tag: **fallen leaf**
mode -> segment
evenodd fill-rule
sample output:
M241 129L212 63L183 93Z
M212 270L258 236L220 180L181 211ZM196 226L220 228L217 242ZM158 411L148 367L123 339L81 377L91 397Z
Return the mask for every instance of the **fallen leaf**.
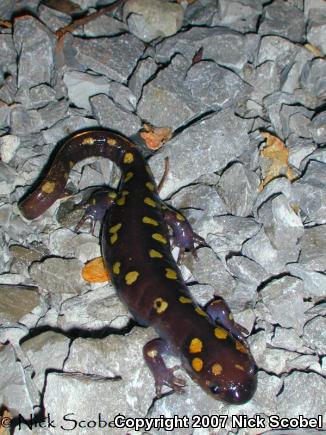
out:
M311 52L317 57L324 57L324 56L321 50L317 47L309 43L306 43L304 46L305 48Z
M266 173L265 178L261 182L259 186L259 191L262 191L267 184L272 180L282 175L287 177L291 181L295 179L296 177L290 167L288 162L289 152L284 143L277 137L267 132L264 132L260 134L266 140L266 144L260 152L261 157L268 159L269 163Z
M193 65L201 61L203 57L203 47L200 47L195 54L192 59L192 63Z
M144 131L140 133L141 138L145 141L147 147L152 150L157 150L167 141L172 138L172 128L168 127L154 127L148 124L143 124Z
M104 265L102 257L98 257L94 259L85 264L82 270L82 276L85 281L93 283L98 283L103 282L110 281L110 277L109 274Z

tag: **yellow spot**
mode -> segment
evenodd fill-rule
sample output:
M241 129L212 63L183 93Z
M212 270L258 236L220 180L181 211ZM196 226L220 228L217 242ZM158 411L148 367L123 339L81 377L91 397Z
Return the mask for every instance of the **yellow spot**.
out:
M109 138L108 140L107 138L107 143L110 145L116 145L117 141L115 139L111 138Z
M93 145L95 142L94 138L90 137L86 138L82 141L83 146L84 145Z
M146 185L146 186L152 193L155 189L155 187L153 183L151 182L147 182Z
M180 298L179 296L179 301L184 304L188 303L192 303L193 302L192 299L187 297L181 296Z
M128 182L133 176L134 174L132 172L128 172L125 177L124 180L124 182Z
M161 298L156 298L154 302L154 308L158 314L160 314L164 312L168 307L168 303Z
M48 181L44 183L42 187L42 191L45 193L49 194L53 192L55 188L56 183L54 182L52 182Z
M189 352L192 353L198 353L202 351L203 345L202 341L198 338L193 338L191 341L189 348Z
M122 225L123 224L119 223L115 225L109 229L109 232L112 234L114 234L118 232L122 226Z
M211 369L213 374L216 376L221 374L223 369L221 365L218 363L214 363L216 364L213 364Z
M144 203L152 207L156 207L156 202L152 199L148 197L145 197L144 199Z
M177 212L176 214L177 220L181 221L185 221L185 218L181 213Z
M122 196L126 196L129 195L130 192L126 190L123 190L121 193Z
M192 366L194 370L198 372L202 370L203 366L203 362L201 358L195 357L192 361Z
M229 320L233 320L233 316L232 313L228 313L230 314L228 316Z
M70 169L75 165L75 162L71 161L69 161L69 165Z
M142 222L146 224L149 224L154 226L158 226L160 224L157 221L149 217L145 216L144 218L143 216Z
M168 208L164 203L163 205L162 203L161 208L164 210L168 209Z
M216 327L214 330L214 335L215 333L216 338L221 339L226 339L228 335L228 333L224 328L220 327Z
M117 205L121 206L125 205L126 199L126 198L127 197L123 196L121 197L116 201Z
M236 368L242 371L245 371L245 368L242 366L238 364L236 364L235 367Z
M112 246L116 241L117 241L118 237L117 233L113 234L110 238L110 242Z
M151 358L155 358L158 354L158 351L156 350L151 350L147 352L147 356Z
M158 233L153 233L152 236L153 239L163 244L166 244L167 242L166 238L162 235Z
M120 273L121 262L115 262L112 269L113 269L113 273L117 275Z
M111 191L108 193L108 197L114 199L118 196L117 195L116 192Z
M166 273L165 276L169 279L177 279L177 275L176 271L170 268L165 268Z
M198 314L204 317L208 316L207 315L201 308L197 306L195 309L195 310L197 313Z
M243 353L248 353L247 349L246 348L243 344L238 341L236 341L235 346L237 350Z
M134 157L132 153L128 152L124 155L123 161L125 164L129 164L133 162L134 161Z
M125 280L128 285L130 285L134 283L137 279L139 275L139 272L135 271L131 271L125 275Z
M153 249L152 248L149 252L149 256L152 258L161 258L164 256L161 253Z

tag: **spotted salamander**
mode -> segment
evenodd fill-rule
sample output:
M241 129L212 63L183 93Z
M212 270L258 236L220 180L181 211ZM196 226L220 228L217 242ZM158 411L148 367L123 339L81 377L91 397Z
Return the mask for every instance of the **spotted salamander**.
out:
M161 395L161 386L166 385L179 392L184 388L185 382L174 375L176 368L167 368L162 357L164 353L171 352L180 357L183 368L206 392L223 401L234 404L242 404L249 400L255 392L257 381L257 367L240 330L222 300L214 300L205 311L194 302L171 253L168 226L173 227L177 242L184 250L197 241L183 215L166 207L159 197L156 184L149 167L137 147L125 137L113 131L93 129L75 134L59 148L46 174L18 204L24 218L35 219L46 211L57 199L64 196L66 183L71 169L76 163L88 157L99 156L108 158L119 166L122 176L117 196L112 195L105 207L109 209L104 215L101 233L101 246L104 262L120 297L140 324L153 326L160 337L147 343L143 350L145 360L154 376L157 394ZM224 307L221 311L218 307L219 303Z

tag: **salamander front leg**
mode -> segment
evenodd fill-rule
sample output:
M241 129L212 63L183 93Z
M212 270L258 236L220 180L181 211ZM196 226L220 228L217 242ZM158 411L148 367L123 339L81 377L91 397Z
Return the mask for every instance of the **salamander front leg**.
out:
M216 323L222 325L226 329L237 339L242 342L246 341L245 340L245 336L249 335L247 329L240 325L235 322L231 311L229 307L223 298L217 296L210 302L209 302L205 309L206 312L215 324Z
M143 348L143 353L145 361L154 376L155 382L156 393L157 397L161 397L162 393L162 387L165 385L169 387L173 390L178 393L183 393L183 387L186 385L184 380L175 376L174 372L180 368L180 366L175 366L171 368L167 368L164 361L162 357L163 354L169 353L169 349L167 344L164 340L157 338L147 343Z
M163 204L162 209L164 217L166 223L171 229L173 234L172 239L172 243L180 249L177 262L180 264L186 250L190 251L196 260L198 260L197 251L196 253L195 244L202 246L207 246L205 240L200 236L194 232L189 222L183 214Z
M117 195L115 191L111 189L105 188L106 189L101 189L94 192L87 201L87 206L83 215L83 216L75 228L75 231L78 232L81 226L88 220L91 222L91 233L94 235L95 226L98 221L102 221L107 210L111 207L114 202Z

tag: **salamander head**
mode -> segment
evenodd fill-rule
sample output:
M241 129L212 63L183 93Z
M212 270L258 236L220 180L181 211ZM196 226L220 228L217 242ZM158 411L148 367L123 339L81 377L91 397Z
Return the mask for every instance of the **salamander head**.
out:
M187 344L187 348L182 357L184 366L191 377L209 394L215 398L231 404L242 404L250 400L255 392L257 384L257 366L246 345L241 342L230 337L227 331L221 327L215 327L215 336L205 340L198 337L190 338Z

